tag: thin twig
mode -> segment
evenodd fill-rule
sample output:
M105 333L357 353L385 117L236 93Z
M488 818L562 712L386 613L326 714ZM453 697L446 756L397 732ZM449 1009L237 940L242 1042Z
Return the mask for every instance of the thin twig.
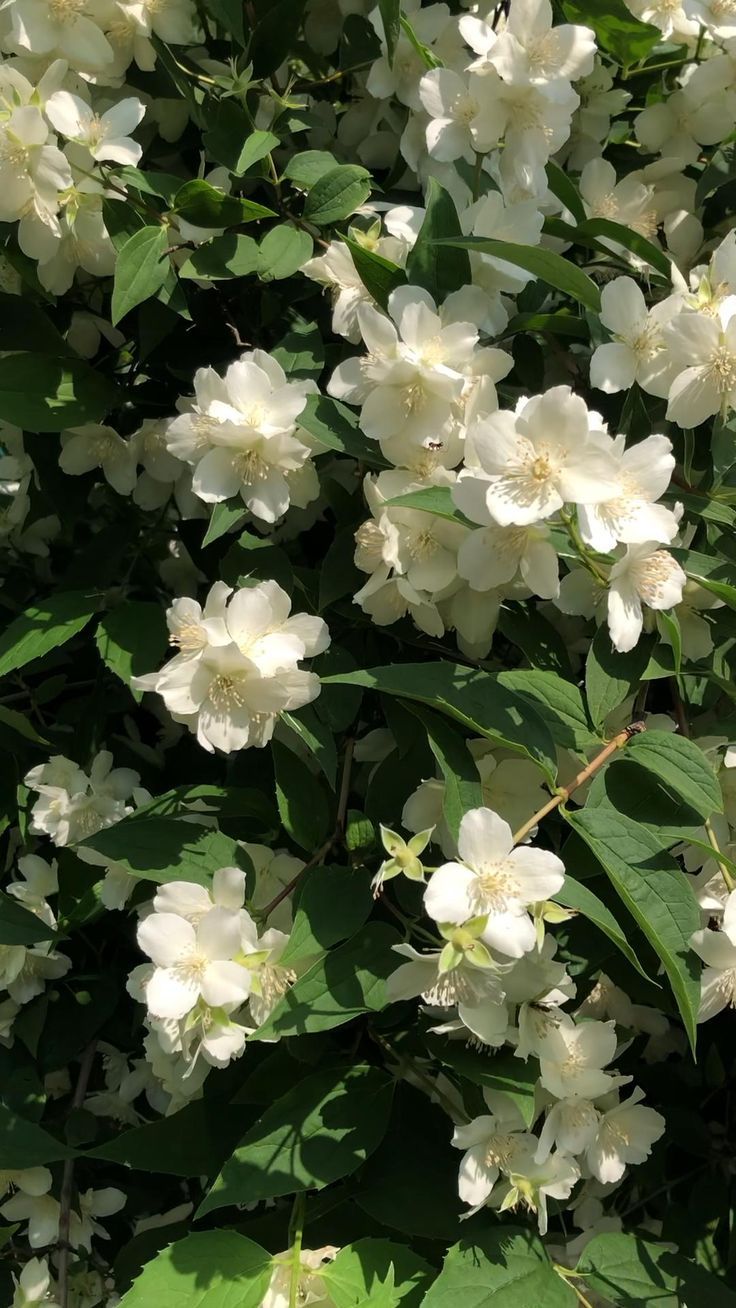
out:
M68 1308L69 1285L68 1274L70 1246L69 1242L74 1174L74 1158L65 1160L60 1197L59 1230L58 1244L59 1248L57 1290L60 1308ZM70 1113L82 1106L87 1088L97 1047L97 1041L93 1040L87 1047L82 1057L77 1082L70 1107Z
M320 865L322 861L344 834L350 788L350 780L354 746L354 741L348 738L345 749L335 828L330 836L305 865L260 912L265 921L277 906L291 894L305 874L314 867Z
M291 1261L289 1291L288 1308L297 1308L299 1297L299 1285L301 1269L301 1257L305 1212L305 1194L301 1191L295 1197L290 1226Z
M632 737L646 730L644 722L634 722L618 734L585 768L581 770L568 786L562 788L525 823L513 836L514 845L518 843L537 825L539 821L566 801L575 790L586 782L612 755L625 746Z

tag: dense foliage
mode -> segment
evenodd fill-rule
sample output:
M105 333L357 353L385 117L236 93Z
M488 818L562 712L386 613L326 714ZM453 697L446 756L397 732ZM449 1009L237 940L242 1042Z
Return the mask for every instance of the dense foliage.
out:
M728 0L516 0L503 4L335 0L6 0L0 8L0 542L4 567L0 645L0 1216L0 1304L20 1308L297 1308L545 1308L736 1306L732 1010L736 1003L736 545L736 9Z

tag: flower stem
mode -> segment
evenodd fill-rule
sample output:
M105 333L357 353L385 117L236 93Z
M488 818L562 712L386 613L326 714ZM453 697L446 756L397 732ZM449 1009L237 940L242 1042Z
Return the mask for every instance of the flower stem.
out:
M58 1237L59 1256L58 1261L57 1291L60 1308L67 1308L69 1300L69 1285L68 1276L70 1245L69 1243L74 1175L74 1158L66 1160L64 1165L60 1198ZM86 1049L81 1060L80 1069L69 1112L73 1112L82 1106L85 1096L97 1047L97 1041L93 1040Z
M539 821L564 803L576 789L589 780L594 774L612 755L625 746L632 737L646 730L644 722L634 722L616 735L585 768L581 770L567 787L560 788L557 793L530 818L513 836L513 843L517 844L537 825Z
M301 1263L301 1257L305 1212L305 1194L301 1192L295 1196L290 1225L291 1263L289 1289L288 1308L297 1308Z
M571 515L563 511L560 515L562 521L567 531L571 541L583 564L596 578L603 585L608 586L608 578L593 558L581 537L577 524Z

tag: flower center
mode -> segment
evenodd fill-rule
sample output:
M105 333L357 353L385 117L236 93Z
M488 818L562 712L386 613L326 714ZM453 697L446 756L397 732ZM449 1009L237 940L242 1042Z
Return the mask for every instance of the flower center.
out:
M423 561L431 557L436 551L438 547L437 542L429 529L424 529L408 539L407 546L408 552L411 558L415 561Z
M229 712L236 708L240 708L247 702L243 690L242 679L237 679L231 676L222 674L215 677L209 688L208 698L213 707L218 711Z
M264 480L269 475L270 469L268 463L256 450L250 450L236 457L236 467L244 483L249 484Z
M484 1160L486 1167L497 1167L504 1171L508 1169L519 1148L519 1143L513 1133L500 1133L491 1137L488 1141Z
M660 600L665 584L671 580L674 566L674 559L665 551L661 550L656 552L640 566L637 572L637 586L640 596L651 608Z
M491 912L499 913L505 911L509 902L514 896L517 889L516 883L507 865L501 864L486 870L477 876L476 883L470 890L479 915Z
M726 346L720 346L713 355L708 366L708 375L715 385L720 394L725 394L731 391L736 385L736 356Z
M84 11L86 4L86 0L48 0L50 17L56 22L60 24L66 24L73 23Z
M181 626L170 635L170 644L178 646L182 650L192 651L204 648L207 643L207 638L202 628L197 623L189 623Z

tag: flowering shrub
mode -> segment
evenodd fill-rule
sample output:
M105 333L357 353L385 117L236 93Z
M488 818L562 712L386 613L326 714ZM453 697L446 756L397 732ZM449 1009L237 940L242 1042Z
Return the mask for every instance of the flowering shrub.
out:
M0 7L0 540L5 575L0 643L0 838L0 1308L359 1308L734 1307L732 1010L736 1005L736 550L736 17L731 0L449 0L6 0Z

